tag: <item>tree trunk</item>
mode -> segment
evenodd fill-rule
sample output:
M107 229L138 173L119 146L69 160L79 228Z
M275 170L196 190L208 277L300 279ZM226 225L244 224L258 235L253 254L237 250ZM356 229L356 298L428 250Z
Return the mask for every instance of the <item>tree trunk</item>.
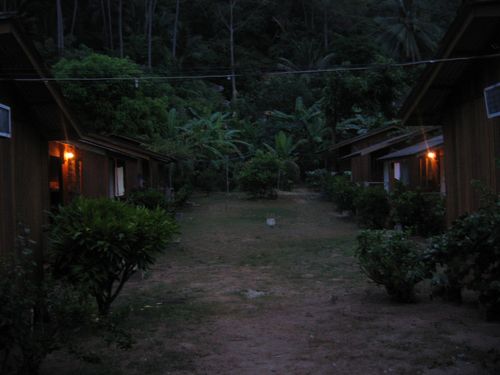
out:
M64 49L64 27L63 20L62 7L61 0L57 0L56 4L57 20L57 47L59 55L62 55L62 53Z
M174 23L174 27L172 45L172 55L175 60L176 57L177 43L178 25L179 21L180 5L180 0L177 0L176 3L175 19Z
M108 26L109 30L108 34L109 38L109 46L111 50L114 50L113 31L112 24L111 5L111 0L107 0L107 10Z
M71 27L70 32L70 34L73 38L74 34L76 22L76 19L78 11L78 0L74 0L73 13Z
M152 69L152 33L154 17L154 13L156 6L156 4L157 0L151 0L149 1L148 14L149 12L148 19L148 32L147 39L148 51L147 53L148 57L148 61L147 65L150 72Z
M307 30L308 28L308 17L306 5L304 0L302 0L302 5L303 11L304 23Z
M230 19L229 23L230 43L230 55L231 71L232 93L232 100L235 101L238 95L236 83L235 66L235 53L234 30L235 32L234 23L234 9L236 4L236 0L230 0Z
M323 15L324 13L323 28L324 40L324 44L325 52L327 52L329 48L328 26L328 15L326 11L324 9Z
M118 23L119 43L119 49L120 57L123 58L124 56L123 32L123 1L119 0L118 11Z
M101 0L101 9L103 24L103 36L104 46L105 48L109 48L108 42L109 44L108 35L108 31L107 22L106 11L104 1L105 0Z

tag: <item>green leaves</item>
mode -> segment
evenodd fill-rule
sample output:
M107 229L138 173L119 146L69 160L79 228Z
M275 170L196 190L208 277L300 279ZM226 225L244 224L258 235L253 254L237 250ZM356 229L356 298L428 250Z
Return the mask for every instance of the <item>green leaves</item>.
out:
M144 270L153 264L157 255L165 251L167 245L177 230L177 225L165 211L159 208L152 210L142 207L135 207L122 202L105 199L89 199L79 198L67 206L61 207L58 213L52 216L53 222L50 233L50 262L55 276L81 288L96 298L100 313L105 315L124 284L136 269Z
M444 278L436 277L436 280L445 280L440 285L446 293L452 292L456 298L460 298L460 292L461 288L467 288L478 292L480 301L486 308L488 317L496 320L500 319L500 290L498 286L500 279L500 223L500 201L497 197L497 201L475 213L465 216L454 222L450 230L444 235L434 238L427 255L430 263L433 267L439 264L444 271Z
M254 198L275 198L276 194L275 190L278 185L278 175L281 168L281 162L273 153L265 153L261 151L257 151L256 156L245 163L238 177L238 179L241 189L247 192Z
M441 32L439 27L425 19L419 12L419 1L415 0L408 1L398 1L398 9L394 9L400 14L398 16L388 17L378 17L376 20L384 31L378 40L385 45L387 49L393 56L408 60L414 61L422 58L423 53L432 51L437 46L437 39Z
M427 273L426 266L423 261L422 250L416 242L410 240L407 233L396 231L372 230L362 231L358 238L358 247L355 254L363 271L371 280L380 285L384 285L388 293L395 301L402 302L414 302L415 298L414 291L415 284L424 279Z

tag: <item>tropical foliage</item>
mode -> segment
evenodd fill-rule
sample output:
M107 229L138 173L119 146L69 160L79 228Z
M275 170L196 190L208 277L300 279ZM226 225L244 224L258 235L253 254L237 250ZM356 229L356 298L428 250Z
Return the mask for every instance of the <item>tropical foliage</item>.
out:
M174 188L201 184L212 190L205 182L230 178L233 187L239 165L252 158L260 148L273 152L290 167L298 166L302 171L326 168L325 153L333 142L394 122L397 106L416 77L416 70L388 67L391 63L430 56L437 40L454 15L458 0L447 0L436 5L429 0L344 1L320 0L310 1L196 0L188 2L184 0L92 0L88 1L6 0L0 6L5 11L16 11L62 85L63 91L86 129L91 132L124 135L140 139L146 147L176 157L179 162L170 170ZM367 70L351 70L360 64L373 66Z
M119 294L124 285L137 270L143 271L153 264L157 256L166 250L166 246L177 230L177 225L163 209L157 207L153 210L107 199L92 199L80 198L68 205L63 207L53 216L50 236L51 258L50 263L55 277L77 287L95 298L99 312L103 316L108 315L112 303Z
M395 231L368 230L361 233L358 237L358 247L356 253L360 267L371 280L379 285L383 285L391 298L399 302L415 302L415 297L414 286L427 276L427 267L424 261L423 252L423 248L415 242L410 240L405 232Z

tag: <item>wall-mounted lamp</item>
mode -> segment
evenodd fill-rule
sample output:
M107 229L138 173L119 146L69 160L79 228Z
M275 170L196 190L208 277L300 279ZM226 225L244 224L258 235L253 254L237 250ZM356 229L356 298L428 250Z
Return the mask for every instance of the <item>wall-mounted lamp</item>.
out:
M74 159L75 155L74 153L70 151L66 151L65 153L64 151L64 158L65 160L69 160Z
M427 154L427 158L432 159L430 160L435 160L436 158L436 153L432 151L429 151Z

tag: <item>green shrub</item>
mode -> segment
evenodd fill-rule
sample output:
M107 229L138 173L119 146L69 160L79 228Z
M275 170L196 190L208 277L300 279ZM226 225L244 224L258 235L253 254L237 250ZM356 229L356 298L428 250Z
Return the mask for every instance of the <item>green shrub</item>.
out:
M445 228L445 209L444 200L439 194L425 193L419 190L413 191L397 191L391 197L391 218L394 223L401 225L403 229L411 230L413 233L424 236L435 235L443 232Z
M356 251L356 256L363 271L371 280L380 285L383 285L391 298L399 302L411 302L415 300L414 285L426 277L427 271L426 265L423 261L422 250L414 241L409 240L406 233L398 231L370 230L365 230L358 237L358 247Z
M305 181L308 187L315 190L319 190L323 188L325 186L329 172L325 169L315 169L317 170L309 171L305 172L306 177Z
M169 241L177 230L177 225L170 216L162 209L149 210L143 207L135 207L122 202L105 199L91 199L79 198L67 206L61 208L57 214L53 215L50 236L51 264L54 276L86 291L96 299L100 315L107 315L111 304L121 290L124 284L136 270L144 270L154 263L156 256L164 251Z
M325 192L328 197L336 204L338 211L354 211L355 207L354 202L357 196L360 189L358 186L351 181L349 176L341 175L327 177L325 184Z
M75 333L90 317L84 297L76 290L58 283L52 282L48 274L43 280L38 276L37 267L30 246L30 242L20 235L18 242L16 256L0 258L0 374L6 374L31 375L36 373L44 357L75 337Z
M127 198L127 202L135 206L139 206L147 208L153 210L157 208L161 208L166 210L170 209L169 208L168 202L165 197L162 193L154 189L139 189L135 190L128 194Z
M300 179L300 169L298 165L294 162L290 160L286 160L281 162L280 170L279 189L286 191L292 191L293 187Z
M175 211L179 209L186 204L187 201L192 193L192 187L188 185L184 185L174 193L174 197L173 200L169 202L169 206L171 211Z
M241 189L255 198L277 198L276 189L278 181L278 173L281 167L281 162L274 154L258 151L255 156L244 164L239 174L238 179Z
M390 205L388 195L383 188L375 187L367 187L369 188L360 189L355 198L354 204L356 208L356 212L360 224L370 229L381 229L386 226L390 211Z
M456 221L447 233L434 239L428 254L431 265L443 273L436 272L434 281L441 287L447 297L461 300L461 289L466 288L478 292L480 303L486 307L488 319L500 320L500 200L491 205Z

